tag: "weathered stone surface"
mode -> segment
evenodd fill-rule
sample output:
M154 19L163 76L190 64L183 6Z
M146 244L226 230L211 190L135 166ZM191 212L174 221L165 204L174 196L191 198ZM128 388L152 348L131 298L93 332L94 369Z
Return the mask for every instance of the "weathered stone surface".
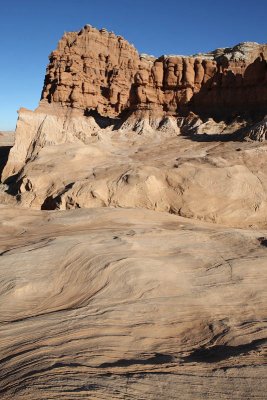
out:
M90 26L85 26L79 33L73 32L65 34L59 43L57 50L51 53L42 96L47 101L81 109L86 113L95 110L101 115L110 117L119 116L122 111L128 110L132 111L139 107L150 109L153 104L157 106L162 115L178 115L193 111L201 116L222 119L229 119L239 115L250 117L263 116L267 111L267 66L266 62L267 46L249 42L238 45L232 48L219 49L207 54L200 54L192 57L180 56L164 56L156 58L146 55L139 55L132 45L121 37L103 30L98 30Z
M45 212L0 207L0 386L1 400L32 400L123 399L134 400L138 399L237 400L262 400L266 398L266 370L264 366L266 351L266 231L254 231L230 229L188 220L177 216L145 210L117 209L74 210L66 212Z
M239 227L267 227L267 180L266 143L235 142L229 139L240 125L240 121L234 121L232 125L227 125L223 122L216 123L211 119L204 122L192 113L188 117L179 121L180 128L176 118L169 116L164 118L152 117L148 110L137 110L117 129L113 130L113 125L102 128L96 123L93 117L83 117L81 110L63 109L52 105L42 110L32 111L21 110L17 128L16 143L10 153L8 162L2 174L3 181L10 184L10 190L17 194L18 205L38 209L61 209L107 207L135 207L168 212L191 218L204 220ZM178 133L185 130L188 135L184 136Z
M66 109L53 104L50 108L40 106L36 112L25 109L20 109L16 129L16 138L15 143L9 154L8 162L5 167L2 173L2 181L16 175L26 163L34 159L42 148L46 146L60 145L66 143L84 143L90 136L95 134L96 131L100 130L93 117L84 117L80 110L76 110L71 108Z
M60 103L72 107L80 108L84 110L96 109L102 115L106 115L110 116L117 115L124 109L130 106L130 98L131 86L138 68L139 58L138 54L134 47L121 37L103 30L98 30L88 25L78 33L74 32L66 33L60 41L57 50L53 51L50 56L50 63L48 67L42 97L46 99L50 102Z

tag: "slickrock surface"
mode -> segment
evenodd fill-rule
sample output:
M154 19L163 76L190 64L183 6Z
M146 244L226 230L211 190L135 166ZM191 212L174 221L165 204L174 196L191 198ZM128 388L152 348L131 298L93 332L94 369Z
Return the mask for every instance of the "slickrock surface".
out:
M89 110L96 110L100 115L110 117L120 115L123 110L133 111L137 108L152 110L152 114L166 115L178 115L190 110L202 116L228 119L241 114L251 116L267 114L267 45L262 45L252 42L242 43L232 48L218 49L207 54L201 54L193 56L162 56L157 58L143 54L139 55L135 48L120 36L108 32L104 29L100 30L87 25L79 32L65 33L56 50L51 53L44 86L42 97L48 101L82 109L85 113Z
M0 210L0 355L1 399L182 399L264 399L266 395L266 371L264 367L266 327L266 315L267 231L238 230L189 221L177 216L143 210L104 209L49 212L2 208Z

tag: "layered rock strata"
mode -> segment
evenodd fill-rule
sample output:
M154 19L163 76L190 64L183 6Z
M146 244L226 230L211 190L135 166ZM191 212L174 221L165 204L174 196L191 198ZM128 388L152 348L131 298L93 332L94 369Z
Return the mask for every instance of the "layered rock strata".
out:
M80 399L119 400L177 399L198 400L264 400L266 396L266 300L266 272L267 265L266 232L228 229L191 221L172 215L145 210L121 209L75 210L67 212L46 212L0 208L0 400L76 400Z
M42 98L49 102L82 109L85 114L94 110L102 116L117 117L124 111L132 111L136 108L150 110L153 114L168 115L179 115L192 111L201 116L223 119L229 119L239 115L243 115L251 117L262 116L267 112L267 46L251 42L242 43L232 48L218 49L210 53L196 55L191 57L183 56L162 56L157 58L143 54L139 55L135 48L124 39L103 29L99 31L87 24L80 32L74 32L66 33L60 41L56 50L51 53L43 90Z

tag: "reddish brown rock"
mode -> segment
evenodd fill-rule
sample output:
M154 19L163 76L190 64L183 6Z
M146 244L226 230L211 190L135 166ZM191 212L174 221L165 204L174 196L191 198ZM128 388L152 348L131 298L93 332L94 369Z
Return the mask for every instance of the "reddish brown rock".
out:
M53 51L50 56L50 64L48 65L42 97L50 102L54 102L76 108L89 109L96 109L102 115L106 115L113 116L119 114L121 110L127 108L130 104L129 99L134 76L138 68L139 58L138 54L134 47L121 37L107 31L103 29L99 31L91 26L87 25L79 33L73 32L65 34L58 44L57 50Z
M87 24L80 32L74 32L66 33L60 41L56 50L51 53L42 95L42 99L69 107L82 109L85 113L95 110L102 116L117 117L124 110L132 111L138 108L145 109L151 109L151 105L156 105L161 111L162 116L167 115L178 116L191 111L203 117L211 117L217 119L227 119L240 115L252 117L263 117L267 112L267 66L266 62L267 46L249 42L240 44L232 48L218 49L213 52L192 57L178 56L164 56L157 58L145 55L139 55L136 49L120 36L108 32L104 29L98 30Z

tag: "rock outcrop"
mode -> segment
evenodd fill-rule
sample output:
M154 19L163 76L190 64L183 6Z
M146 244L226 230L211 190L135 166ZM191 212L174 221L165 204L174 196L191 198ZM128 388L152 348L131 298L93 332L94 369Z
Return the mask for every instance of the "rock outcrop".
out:
M37 209L60 209L102 207L110 206L147 208L234 226L266 226L267 190L266 150L264 145L256 145L248 149L245 142L236 153L236 144L223 145L223 142L246 135L253 140L261 141L265 139L266 119L257 120L256 116L265 110L266 72L266 58L267 46L254 43L246 43L230 49L219 49L213 52L192 57L178 56L163 56L159 58L139 54L128 42L112 33L87 26L78 33L72 32L64 35L56 50L51 55L40 105L36 111L20 109L16 132L16 140L2 174L2 182L10 185L8 192L16 195L16 199L20 205ZM218 113L224 114L225 120L216 120ZM215 147L207 143L212 140L219 140ZM181 134L189 136L195 143L182 138ZM257 165L251 161L257 153ZM2 192L2 198L8 199L7 194Z
M101 129L108 127L113 130L128 131L151 134L156 131L164 135L177 135L181 133L213 134L232 133L261 120L267 112L267 66L266 62L267 46L248 42L229 48L219 49L206 54L199 54L191 57L181 56L162 56L157 58L143 54L139 55L136 49L121 37L102 29L100 31L87 24L80 32L67 32L59 42L57 50L51 53L40 104L35 113L22 109L19 114L15 145L10 154L8 163L2 174L3 181L17 174L27 162L38 154L38 149L45 146L76 142L86 142ZM261 140L266 137L261 128L259 133L252 132L247 135L253 139Z
M144 111L139 111L126 120L119 130L112 130L112 127L100 128L93 117L84 117L80 110L50 106L49 115L47 109L35 111L21 110L17 126L16 142L9 155L9 160L2 174L3 181L10 186L8 192L16 194L17 201L20 206L46 210L105 207L129 207L163 211L191 218L238 227L267 227L267 179L266 144L262 142L241 142L229 141L239 121L227 126L223 122L216 124L211 120L204 122L192 114L179 128L173 116L166 117L159 126L152 127L156 120L143 119ZM187 129L188 136L179 135L179 130ZM195 132L192 136L190 130Z
M231 48L218 49L210 53L191 56L162 56L157 58L143 54L139 55L135 48L120 36L87 25L79 32L66 33L60 41L56 50L51 53L43 90L42 98L50 103L58 103L65 106L82 109L86 115L93 111L104 117L120 117L124 111L132 112L138 109L149 110L152 115L183 115L191 111L201 116L228 120L240 115L251 117L264 116L267 112L267 46L249 42L243 43Z

